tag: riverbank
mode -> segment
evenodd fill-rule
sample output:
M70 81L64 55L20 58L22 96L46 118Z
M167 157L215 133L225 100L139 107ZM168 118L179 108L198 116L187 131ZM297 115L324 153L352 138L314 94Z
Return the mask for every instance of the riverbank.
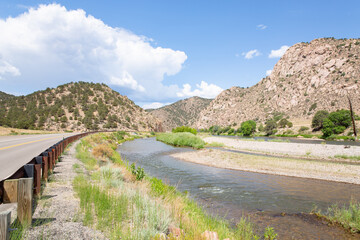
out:
M292 153L297 153L297 156L309 157L310 154L306 154L307 151L311 151L317 156L328 151L333 151L337 154L344 154L354 156L359 151L358 147L351 147L350 150L341 146L314 145L308 144L298 144L283 142L269 142L243 141L235 139L230 139L218 137L208 137L203 140L209 143L215 142L224 144L227 148L272 154L281 154L281 157L271 156L259 156L227 151L226 149L207 149L189 152L176 153L171 155L176 158L185 161L221 168L269 174L316 179L356 184L360 184L360 165L339 163L332 161L326 161L323 156L321 160L292 158L289 156L283 157ZM333 156L334 153L329 153L325 156Z
M86 170L74 178L73 185L76 193L80 200L82 222L86 225L99 230L107 237L113 239L210 239L206 235L217 235L219 239L257 239L253 232L251 224L241 217L236 228L231 227L227 221L206 214L198 204L191 199L187 195L176 190L176 188L163 183L159 178L147 176L143 169L133 164L129 165L116 150L118 144L131 139L124 133L117 133L105 133L95 134L82 139L77 148L77 156L82 162Z
M249 139L237 139L221 137L204 137L203 140L207 143L222 143L226 148L271 154L275 155L303 157L314 158L326 159L331 158L336 158L336 156L360 156L360 146L329 145L324 142L324 144L298 143L294 143L278 140L280 141L264 141Z

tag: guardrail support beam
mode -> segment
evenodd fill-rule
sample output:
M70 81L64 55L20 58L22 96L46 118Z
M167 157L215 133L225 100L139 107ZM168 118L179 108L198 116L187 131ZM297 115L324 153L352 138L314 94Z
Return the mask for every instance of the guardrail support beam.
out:
M9 240L10 238L9 228L11 223L11 211L2 211L4 212L0 212L0 239L3 240Z
M31 223L32 217L32 213L33 187L33 178L21 178L19 179L18 188L18 198L17 215L18 219L22 226L29 226Z
M18 201L17 199L18 197L18 179L8 179L10 180L5 180L3 186L4 191L3 198L3 203L14 203Z

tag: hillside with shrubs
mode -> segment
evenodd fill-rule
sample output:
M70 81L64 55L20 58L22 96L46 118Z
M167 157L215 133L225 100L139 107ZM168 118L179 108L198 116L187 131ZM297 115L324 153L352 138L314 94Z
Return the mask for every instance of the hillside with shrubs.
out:
M105 84L81 82L75 82L37 92L24 96L13 97L5 95L0 102L0 126L4 126L25 129L38 129L64 131L111 130L125 130L156 131L161 130L161 123L154 117L147 113L128 98L111 89Z
M198 118L201 111L205 109L210 103L213 100L199 97L192 97L182 100L178 101L172 104L156 109L152 109L146 110L152 115L162 121L162 126L164 131L169 131L173 128L180 126L193 125Z

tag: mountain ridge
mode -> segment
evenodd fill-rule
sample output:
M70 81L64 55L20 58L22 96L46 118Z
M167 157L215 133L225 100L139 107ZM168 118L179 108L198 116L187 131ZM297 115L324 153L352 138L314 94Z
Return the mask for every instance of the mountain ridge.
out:
M322 38L313 40L309 43L298 43L289 48L276 64L271 74L250 88L233 87L222 92L214 99L208 107L201 112L194 126L198 128L207 128L213 125L227 126L232 125L239 126L241 122L249 119L263 122L277 112L282 112L291 119L310 120L317 110L323 110L334 111L338 109L348 108L348 95L352 100L355 113L360 111L359 87L360 69L355 66L360 66L360 39L344 39Z
M163 130L168 131L175 127L182 126L193 125L197 118L201 110L208 106L213 99L207 99L196 96L185 99L176 102L157 109L149 109L147 110L150 114L159 119L162 123Z
M80 131L104 129L113 130L128 130L151 131L157 131L161 130L161 122L146 112L125 96L113 90L104 84L83 82L72 82L53 88L48 88L25 96L13 97L0 102L0 126L5 126L28 129L35 129L73 131Z

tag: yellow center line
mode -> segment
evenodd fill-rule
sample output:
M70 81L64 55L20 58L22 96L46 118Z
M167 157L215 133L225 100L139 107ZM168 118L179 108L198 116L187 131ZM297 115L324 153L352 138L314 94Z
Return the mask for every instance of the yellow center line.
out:
M1 150L7 149L10 148L19 146L33 143L47 140L52 139L60 137L58 136L56 137L52 137L38 140L27 142L18 144L5 147L1 148L0 149Z

